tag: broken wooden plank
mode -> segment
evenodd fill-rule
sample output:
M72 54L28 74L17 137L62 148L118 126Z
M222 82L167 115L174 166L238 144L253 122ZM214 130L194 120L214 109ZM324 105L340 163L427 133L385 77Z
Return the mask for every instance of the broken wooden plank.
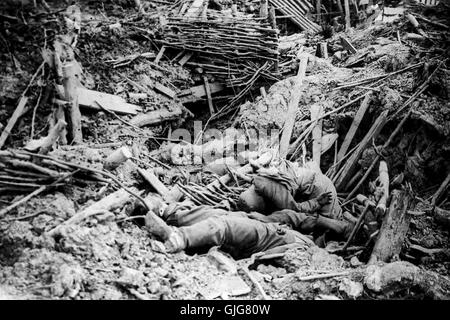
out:
M24 111L24 109L28 100L28 97L22 95L16 108L3 131L1 135L0 136L0 149L2 148L11 131L15 125L18 119L20 118Z
M85 88L79 87L77 88L78 94L78 101L80 106L86 108L97 110L102 110L94 101L99 101L105 108L118 114L125 114L136 115L137 113L143 111L141 107L136 105L127 103L123 98L115 95L109 94L87 89ZM58 95L62 98L64 98L64 89L62 85L57 85L56 88Z
M321 152L322 146L322 127L323 119L317 120L321 117L323 113L323 109L322 105L318 104L313 104L311 107L311 120L316 121L312 130L313 146L312 150L313 152L313 161L320 167Z
M292 95L288 106L288 110L283 130L282 136L280 142L280 158L285 159L287 155L289 147L289 144L295 122L296 114L298 108L301 92L301 88L305 74L308 61L308 56L304 55L300 58L300 63L298 73L295 79L295 83L292 91Z
M405 237L408 231L411 217L406 211L411 207L412 203L411 197L407 193L406 191L394 190L392 194L392 199L390 205L389 210L384 219L377 239L370 258L368 264L373 264L379 261L388 262L395 256L400 254Z
M337 159L338 163L347 153L348 149L361 122L368 108L370 102L371 96L370 92L368 92L365 97L359 108L345 137L340 149L338 153Z
M176 120L182 116L182 112L181 108L177 108L177 109L173 111L163 110L150 111L150 112L144 114L140 114L131 119L130 123L135 126L140 127L158 124L165 121Z

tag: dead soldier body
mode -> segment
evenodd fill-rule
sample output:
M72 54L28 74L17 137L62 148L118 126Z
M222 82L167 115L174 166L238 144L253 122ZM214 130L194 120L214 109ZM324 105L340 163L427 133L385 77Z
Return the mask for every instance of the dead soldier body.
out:
M260 168L251 162L252 166L257 169L257 173L253 178L243 175L238 176L252 183L251 187L240 195L238 205L241 210L248 212L254 211L266 214L279 210L288 209L299 212L310 213L318 213L329 218L339 219L342 211L337 201L337 192L331 180L320 172L302 167L298 167L297 163L293 163L288 161L284 161L278 168Z
M275 212L267 216L262 215L258 213L234 212L208 206L195 206L187 202L186 203L165 205L161 200L154 210L165 219L167 224L171 225L173 230L165 244L167 252L176 252L186 249L205 249L217 246L237 259L250 257L252 254L285 245L297 243L314 243L301 233L307 234L320 229L330 231L339 238L347 238L353 227L347 223L317 215L313 216L287 209Z

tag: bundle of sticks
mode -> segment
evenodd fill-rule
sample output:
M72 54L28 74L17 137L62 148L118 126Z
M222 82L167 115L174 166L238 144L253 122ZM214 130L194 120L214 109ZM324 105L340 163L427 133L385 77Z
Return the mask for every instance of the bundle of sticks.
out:
M272 28L266 20L255 20L243 18L232 18L214 19L170 17L163 30L163 36L159 43L167 47L189 51L196 53L197 62L189 65L203 68L205 72L224 83L230 87L246 86L251 75L257 71L259 67L268 62L270 66L271 72L266 72L260 75L272 81L276 79L274 73L278 59L278 31Z
M46 155L34 154L25 151L17 150L0 151L0 191L5 192L28 192L41 187L50 186L55 186L64 184L64 180L75 173L79 168L67 164L57 159ZM77 178L86 181L106 181L103 177L91 171L77 173Z

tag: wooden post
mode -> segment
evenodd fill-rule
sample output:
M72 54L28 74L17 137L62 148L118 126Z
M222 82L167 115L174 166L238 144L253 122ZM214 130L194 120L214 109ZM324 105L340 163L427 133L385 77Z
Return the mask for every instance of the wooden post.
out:
M78 98L76 71L77 70L76 61L72 61L63 65L63 70L65 98L69 103L69 126L71 135L72 143L75 144L80 144L83 142L82 133L81 118L81 114L79 109Z
M289 147L289 144L295 122L296 114L300 98L302 82L305 75L308 59L307 55L300 58L300 64L297 76L293 87L292 94L288 107L287 115L280 143L280 157L284 159L287 155Z
M260 0L260 17L263 18L268 18L268 0Z
M349 0L344 0L345 16L345 31L347 31L349 30L351 26L350 19L350 15Z
M404 239L408 231L411 217L407 212L407 211L412 205L411 197L405 192L407 191L393 190L392 197L388 213L384 219L377 239L370 258L368 264L372 264L380 261L389 262L389 260L400 253L403 245Z

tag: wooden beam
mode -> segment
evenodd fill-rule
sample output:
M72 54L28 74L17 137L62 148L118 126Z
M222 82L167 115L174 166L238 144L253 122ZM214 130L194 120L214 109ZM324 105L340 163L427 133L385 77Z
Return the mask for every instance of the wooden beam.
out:
M300 58L300 64L297 76L296 76L294 85L292 90L292 94L291 98L289 102L287 114L280 143L280 157L284 159L287 155L289 147L289 144L295 122L296 114L298 108L301 92L301 88L305 74L308 61L308 56L305 55Z
M368 92L365 97L358 110L347 133L339 151L337 157L337 161L339 162L347 153L348 149L361 122L368 108L371 98L371 92Z

